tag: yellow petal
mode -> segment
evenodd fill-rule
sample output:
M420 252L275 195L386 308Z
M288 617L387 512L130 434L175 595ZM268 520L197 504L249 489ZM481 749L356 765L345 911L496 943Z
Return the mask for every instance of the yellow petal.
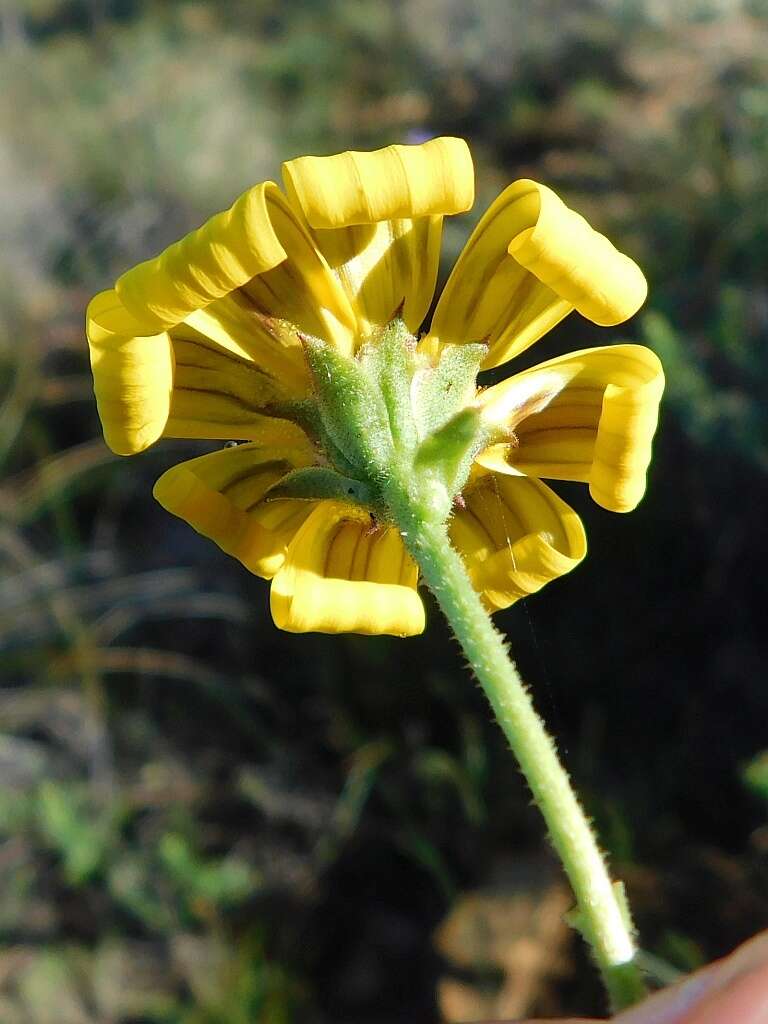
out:
M474 200L474 177L471 157L466 143L458 138L443 137L415 146L394 145L372 152L348 152L328 157L301 157L283 164L284 180L289 197L302 211L309 225L314 228L329 229L374 223L387 220L455 214L469 210Z
M262 366L252 361L224 330L218 332L210 326L216 323L212 314L200 314L201 324L209 331L207 336L185 323L153 337L136 334L142 328L123 307L114 289L95 296L88 308L87 327L97 403L107 445L118 454L128 455L144 450L162 436L221 439L257 438L275 404L306 396L308 387L305 363L287 355L287 350L275 342L271 355L263 342L261 353L252 338L251 349L261 356Z
M265 333L260 318L271 317L286 321L297 328L319 337L349 353L357 321L343 289L315 247L310 235L275 184L268 182L250 189L227 211L216 216L159 255L123 274L115 287L123 303L148 333L194 319L194 326L206 333L201 312L210 310L214 320L241 321L249 316L257 338ZM237 309L230 309L228 300L234 295Z
M406 552L396 528L373 527L369 515L333 501L323 501L318 505L291 542L284 565L272 581L271 606L274 621L279 628L292 632L358 633L409 636L423 632L425 623L423 606L416 589L418 576L417 568Z
M135 318L146 326L145 334L177 324L193 311L224 295L284 260L286 254L272 225L267 206L267 197L278 190L274 183L267 182L250 188L229 209L214 216L200 228L166 249L160 255L133 268L119 278L116 289L124 305Z
M490 345L484 368L496 366L515 356L549 331L574 308L596 324L618 324L635 313L646 297L646 282L639 268L576 213L568 209L550 188L522 179L508 187L488 209L460 255L436 309L429 335L421 346L432 353L443 343L485 341Z
M644 302L647 295L647 284L641 270L629 257L617 250L607 238L593 229L582 216L568 208L553 191L530 180L522 180L512 185L514 200L527 224L509 242L509 252L518 262L570 303L585 317L598 325L609 326L621 323L633 316Z
M313 230L315 243L333 269L358 316L357 338L362 341L378 327L386 324L397 314L402 318L410 332L416 334L427 313L433 297L439 264L442 232L442 219L439 215L412 220L401 219L329 230Z
M146 337L143 327L126 311L114 289L96 295L87 309L86 325L97 404L106 442L116 454L127 455L142 451L156 441L164 431L169 414L173 379L173 354L168 334L163 332Z
M461 139L440 138L418 146L395 146L369 153L350 152L328 157L304 157L284 164L284 178L289 198L310 226L316 245L334 271L359 315L358 335L362 338L400 313L410 331L416 333L431 305L439 263L443 216L469 210L474 198L473 168L468 148Z
M450 537L465 561L473 585L491 612L507 607L519 599L537 591L551 580L571 571L586 554L586 540L582 523L576 513L541 481L524 477L503 476L476 470L463 494L467 508L457 510L450 523Z
M297 371L295 380L274 375L262 366L237 354L231 345L219 344L186 323L170 330L175 366L169 418L163 432L164 436L204 439L242 439L258 438L264 429L265 418L275 413L276 404L306 395L306 370ZM204 326L210 328L212 317L205 311L199 322L205 317ZM286 383L297 385L293 390L286 387Z
M265 425L257 441L228 448L176 465L161 476L155 485L154 496L166 510L188 522L196 531L214 541L226 553L236 558L253 573L270 579L282 564L287 546L312 509L312 503L284 499L273 502L262 502L265 491L293 469L313 464L314 455L311 444L298 428L276 422Z
M109 445L124 454L140 451L161 436L232 439L257 438L266 414L274 414L276 405L308 397L309 376L297 329L320 336L347 353L353 349L357 321L341 286L320 255L306 229L274 184L251 191L231 209L156 258L124 275L117 287L134 305L137 318L125 308L117 291L106 293L92 304L89 315L89 330L99 403ZM257 253L261 215L268 218L266 237L276 238L281 262L271 270L262 268L271 261ZM147 336L148 322L175 322L163 334ZM241 281L246 272L264 270L219 298L211 297ZM238 274L232 271L234 255L241 255Z
M268 195L267 205L271 224L288 258L274 268L252 277L243 286L241 290L247 303L251 304L252 310L279 321L285 321L301 331L322 339L344 354L352 354L356 343L357 320L349 299L336 276L329 267L311 232L281 193L276 190Z
M184 322L171 329L171 339L202 336L213 347L242 360L252 363L278 383L286 395L295 398L305 397L309 390L308 370L301 343L295 332L281 329L279 324L268 323L241 288L221 299L215 300L204 309L192 312Z
M494 445L479 454L477 462L498 472L588 482L593 500L611 511L624 512L633 509L643 496L664 381L662 366L653 351L636 345L618 345L575 352L549 361L481 392L479 400L486 422L506 426L514 435L511 443Z

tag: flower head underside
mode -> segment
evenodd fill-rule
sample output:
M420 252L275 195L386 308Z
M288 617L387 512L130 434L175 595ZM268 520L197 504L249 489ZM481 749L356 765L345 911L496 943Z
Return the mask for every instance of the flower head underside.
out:
M413 635L425 627L417 570L386 504L390 477L408 480L413 506L449 522L450 536L488 609L504 608L573 568L587 553L581 518L542 480L585 481L595 502L612 511L632 510L642 497L663 384L660 362L647 347L624 344L574 351L487 387L477 386L477 372L507 363L574 311L598 325L617 325L633 315L645 299L646 285L640 269L546 187L526 179L510 184L482 217L451 272L426 333L419 334L435 293L443 218L469 210L474 199L474 173L468 148L459 138L439 138L420 145L292 160L283 166L285 193L270 181L250 188L234 205L156 257L130 270L89 305L87 326L98 407L108 445L118 454L135 454L163 437L242 442L181 463L162 475L154 489L158 501L271 584L271 608L277 626L288 630Z

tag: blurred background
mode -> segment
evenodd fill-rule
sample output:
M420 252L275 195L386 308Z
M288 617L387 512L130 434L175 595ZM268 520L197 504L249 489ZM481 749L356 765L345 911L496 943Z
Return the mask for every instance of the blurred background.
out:
M0 666L0 1021L4 1024L405 1024L603 1010L598 985L581 946L561 919L570 901L515 766L433 605L427 634L411 641L278 634L268 615L268 587L152 502L151 483L167 466L206 447L167 441L132 461L111 456L101 440L88 371L82 312L91 295L297 156L459 134L473 147L479 192L475 212L446 224L444 275L483 208L510 179L531 175L552 186L644 266L652 287L646 309L626 327L605 332L572 315L528 360L615 339L646 342L663 358L669 383L646 500L629 518L603 512L578 486L557 486L585 517L592 553L580 569L499 618L633 903L652 974L663 982L724 951L768 923L768 698L765 675L768 464L768 2L764 0L473 0L220 0L0 0Z

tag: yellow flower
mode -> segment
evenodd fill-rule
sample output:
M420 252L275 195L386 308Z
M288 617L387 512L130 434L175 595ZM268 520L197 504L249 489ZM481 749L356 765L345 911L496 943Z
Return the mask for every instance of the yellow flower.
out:
M117 454L137 454L162 437L245 441L172 467L155 485L156 499L257 574L272 580L271 605L276 625L287 630L413 635L424 629L424 610L417 592L418 571L393 523L334 493L299 496L274 487L309 467L355 467L321 445L302 415L315 394L305 339L317 339L342 359L360 359L388 324L398 318L415 337L434 298L443 217L469 210L475 193L469 149L459 138L439 138L418 146L392 146L376 152L300 158L284 164L285 194L271 181L255 186L198 230L120 277L113 289L95 296L88 309L87 324L97 401L107 443ZM642 497L663 382L662 368L652 351L636 345L612 345L558 357L483 390L471 386L460 402L480 416L483 444L455 499L449 531L487 608L502 609L573 568L587 552L582 521L541 479L585 481L598 504L615 511L631 510ZM509 186L488 209L463 250L437 305L429 330L411 354L414 403L419 404L419 381L443 373L447 408L457 409L449 364L482 342L482 369L493 368L522 352L574 309L597 325L619 324L635 313L647 294L640 269L545 186L523 179Z

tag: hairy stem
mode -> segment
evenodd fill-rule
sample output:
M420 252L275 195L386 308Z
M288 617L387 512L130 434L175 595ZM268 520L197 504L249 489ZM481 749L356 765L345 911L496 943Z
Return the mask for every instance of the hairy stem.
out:
M612 883L591 827L576 797L552 742L508 653L507 645L492 623L468 577L462 561L450 542L445 524L424 521L401 491L391 503L405 542L442 609L489 700L496 717L509 742L547 825L550 838L560 857L575 894L578 906L578 927L590 945L614 1011L638 1002L645 994L645 985L634 960L636 952L629 915L616 888Z

